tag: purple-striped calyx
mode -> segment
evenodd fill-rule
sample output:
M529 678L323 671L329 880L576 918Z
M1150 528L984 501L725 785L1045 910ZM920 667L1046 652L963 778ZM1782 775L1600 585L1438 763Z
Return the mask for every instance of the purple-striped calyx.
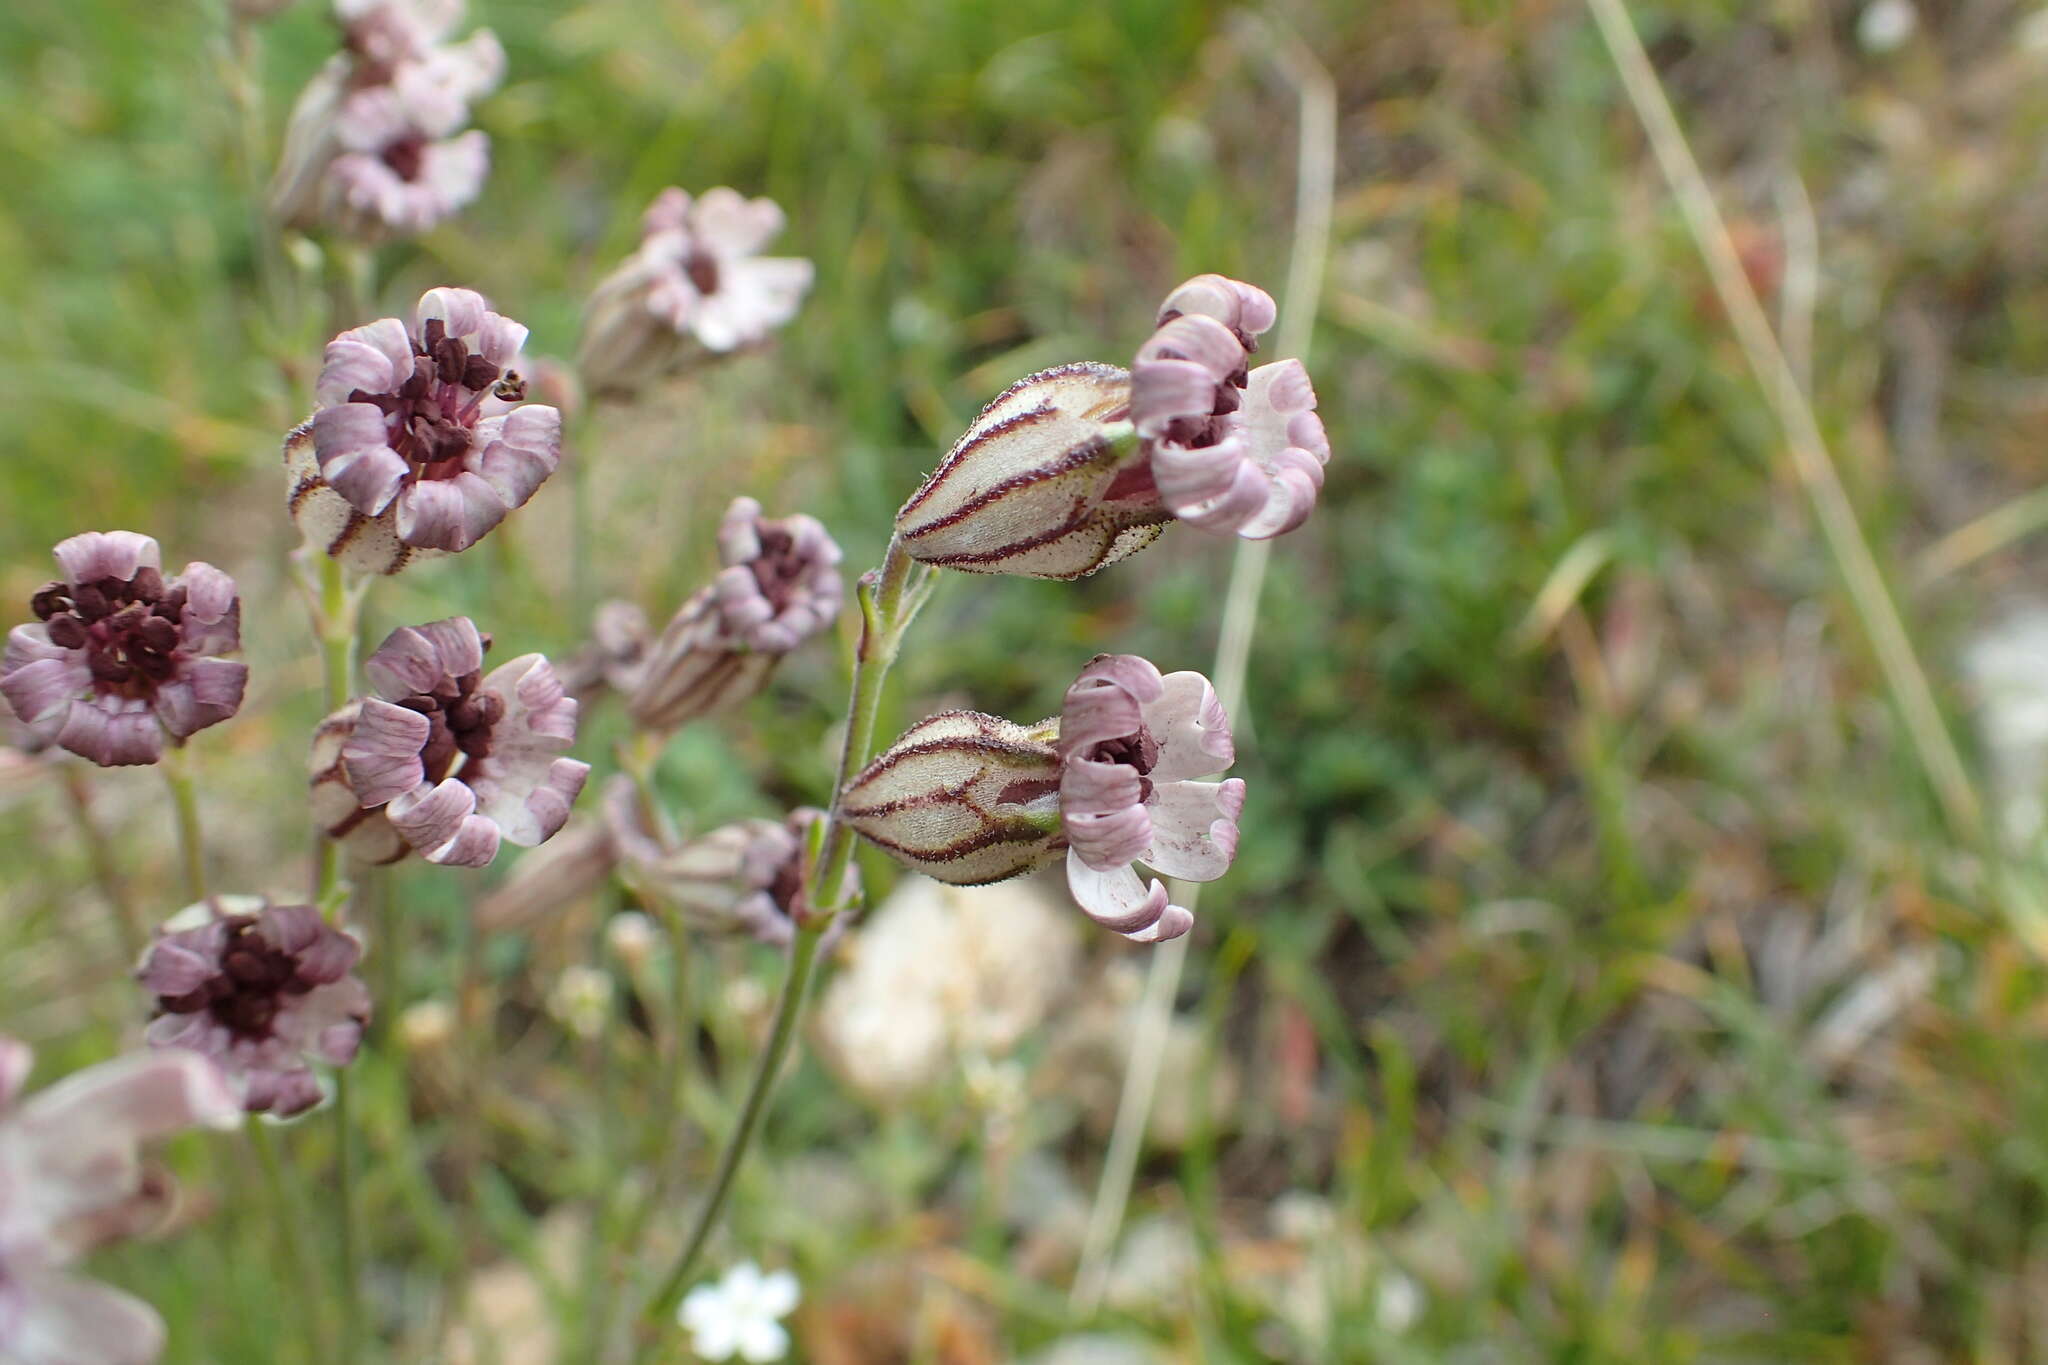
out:
M935 879L958 885L979 885L1011 877L1054 861L1062 849L1057 802L1060 777L1056 720L1026 726L973 711L951 711L932 716L912 727L853 779L841 794L839 812L853 830L907 865Z

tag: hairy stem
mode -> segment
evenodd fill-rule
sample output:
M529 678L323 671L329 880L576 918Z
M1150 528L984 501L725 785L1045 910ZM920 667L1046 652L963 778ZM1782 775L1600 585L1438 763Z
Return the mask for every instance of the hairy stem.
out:
M656 1325L672 1313L709 1237L718 1225L735 1179L796 1036L824 934L837 914L851 908L856 896L853 833L839 816L839 795L871 752L884 684L908 626L930 594L934 571L915 562L893 538L880 569L864 575L857 589L863 625L854 664L845 736L817 857L808 865L797 907L798 920L770 1038L754 1070L739 1117L721 1153L711 1187L678 1258L647 1305L643 1317L648 1326Z

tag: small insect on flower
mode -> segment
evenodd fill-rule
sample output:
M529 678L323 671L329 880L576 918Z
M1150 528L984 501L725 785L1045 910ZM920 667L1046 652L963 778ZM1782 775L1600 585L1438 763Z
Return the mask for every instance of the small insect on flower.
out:
M692 1349L705 1361L719 1362L736 1358L757 1365L780 1360L789 1352L790 1336L779 1320L793 1311L799 1302L799 1286L794 1274L784 1270L764 1274L753 1262L743 1262L731 1268L720 1281L695 1287L684 1299L678 1313L680 1323L692 1334Z
M155 999L156 1014L144 1034L153 1047L189 1049L213 1058L223 1068L248 1111L287 1118L319 1104L323 1093L310 1062L343 1067L353 1061L370 1015L370 993L353 970L362 949L351 934L328 925L316 909L302 905L274 905L261 896L216 896L186 908L164 924L136 970L139 982Z
M0 1034L0 1360L30 1365L147 1365L161 1354L166 1329L155 1309L126 1293L67 1275L63 1269L97 1247L146 1231L161 1221L171 1191L138 1160L138 1144L199 1125L228 1128L240 1120L241 1107L214 1063L188 1050L132 1054L82 1070L26 1099L19 1097L33 1058L28 1046Z
M517 368L528 329L490 310L483 297L467 289L437 288L422 295L412 326L390 317L343 333L328 343L317 387L319 411L286 439L285 460L292 483L288 506L304 537L347 566L364 572L394 573L423 552L459 552L476 543L525 502L557 468L562 456L560 413L553 407L523 402L526 390Z
M191 562L177 578L164 578L157 541L132 531L87 532L61 541L53 551L66 576L39 589L30 602L38 621L13 628L0 663L0 691L35 738L53 742L102 766L149 764L160 760L166 735L176 742L234 715L242 703L248 667L221 657L239 651L240 600L233 579L207 563Z

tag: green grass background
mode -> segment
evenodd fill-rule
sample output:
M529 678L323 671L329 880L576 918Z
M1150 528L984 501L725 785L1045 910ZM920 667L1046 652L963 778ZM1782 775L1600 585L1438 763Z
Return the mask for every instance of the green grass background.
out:
M2006 924L2039 859L2037 832L2010 847L2008 878L1940 818L1761 401L1585 11L1563 0L1276 5L1338 90L1336 217L1311 361L1334 451L1315 519L1277 545L1239 729L1250 796L1239 865L1205 896L1181 1003L1211 1063L1241 1078L1228 1107L1142 1165L1133 1218L1193 1228L1193 1264L1171 1295L1083 1317L1067 1305L1071 1260L1032 1260L978 1192L995 1159L961 1089L875 1113L806 1061L788 1079L720 1253L796 1264L807 1287L798 1358L825 1363L1013 1361L1087 1330L1181 1361L2019 1361L2048 1358L2048 977ZM670 608L706 570L708 525L734 493L823 516L859 566L879 554L893 509L988 396L1041 364L1129 355L1174 280L1213 269L1281 289L1292 227L1294 102L1231 9L1187 0L475 1L509 51L508 81L478 112L496 150L488 191L460 220L376 257L381 312L440 282L481 288L549 353L572 354L581 295L634 242L638 213L660 187L728 184L779 200L818 283L776 344L582 426L595 543L588 588ZM0 17L0 601L24 604L63 534L126 525L237 574L249 592L250 712L197 743L222 885L286 890L306 848L294 795L319 675L287 574L278 435L302 414L325 328L319 272L292 308L265 309L233 71L212 6L15 0ZM1638 23L1773 311L1813 271L1809 392L1971 766L1983 770L1960 650L2041 593L2030 537L1940 539L1996 511L2030 531L2048 443L2048 53L2027 8L1997 0L1927 2L1904 48L1867 53L1846 4L1646 4ZM450 993L474 882L412 867L384 887L396 937L371 952L382 1022L360 1067L369 1359L442 1360L444 1289L464 1262L551 1267L549 1214L586 1210L622 1177L608 1129L648 1123L643 1018L618 1021L619 1062L599 1069L538 1012L550 970L591 954L592 906L477 946L497 1003L468 1083L401 1052L386 1027L407 1003ZM1109 648L1199 669L1211 656L1229 548L1188 531L1083 585L954 580L921 622L891 703L1044 715L1088 655ZM45 1078L115 1050L139 1015L53 779L11 770L0 782L0 1024L40 1045ZM171 1319L174 1361L314 1360L337 1304L296 1290L244 1147L186 1139L173 1150L192 1195L180 1236L93 1262ZM825 795L845 641L800 657L738 723L683 738L662 768L664 791L698 825ZM582 637L565 478L479 551L378 590L376 629L462 609L515 648L569 649ZM152 775L125 773L94 787L137 900L175 909L167 819ZM743 1080L749 1042L707 1005L705 1073L669 1136L700 1180ZM1015 1141L1087 1192L1103 1148L1030 1043L1035 1102ZM1277 1306L1268 1283L1322 1263L1273 1229L1274 1201L1304 1189L1324 1196L1336 1224L1319 1327ZM321 6L306 0L264 29L260 93L271 123L333 43ZM296 1237L315 1277L330 1275L332 1134L316 1119L281 1135L308 1187ZM773 954L705 944L688 963L704 1000L738 975L773 981ZM592 1279L543 1276L564 1339L585 1329ZM453 1197L463 1112L482 1113L475 1212ZM1420 1318L1395 1331L1376 1290L1397 1269L1422 1289ZM821 1162L866 1193L848 1209L806 1199Z

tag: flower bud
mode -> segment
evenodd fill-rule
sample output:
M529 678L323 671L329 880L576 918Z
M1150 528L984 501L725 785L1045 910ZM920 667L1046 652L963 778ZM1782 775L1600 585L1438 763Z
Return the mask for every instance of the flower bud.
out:
M1027 727L977 712L955 711L935 715L912 727L847 785L840 798L841 815L853 830L909 866L937 880L958 885L977 885L1006 879L1054 860L1059 850L1057 721Z
M1149 545L1172 515L1162 506L1129 424L1130 375L1116 366L1082 361L1039 372L1019 381L987 406L938 467L897 514L896 531L910 555L924 563L968 571L1068 580L1088 575Z

